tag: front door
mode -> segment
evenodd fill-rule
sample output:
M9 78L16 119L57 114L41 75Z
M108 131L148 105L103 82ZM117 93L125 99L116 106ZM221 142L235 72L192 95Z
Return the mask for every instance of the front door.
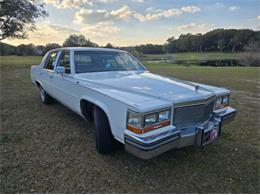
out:
M77 107L78 97L74 91L74 90L77 85L73 79L72 80L71 72L70 55L70 51L68 51L64 50L63 52L62 50L58 58L56 67L59 66L63 66L65 69L65 73L63 74L54 73L52 79L53 87L53 92L56 99L68 107L73 110Z
M51 52L47 58L47 59L44 65L43 70L41 73L42 77L42 86L46 92L52 96L53 96L53 92L52 88L53 88L52 78L54 73L54 69L57 58L58 51L53 51L55 52Z

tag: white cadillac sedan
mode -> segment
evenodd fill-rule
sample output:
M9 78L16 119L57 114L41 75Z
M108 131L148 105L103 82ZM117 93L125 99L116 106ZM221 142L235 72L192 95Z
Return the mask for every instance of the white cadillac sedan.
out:
M127 151L136 156L143 159L148 159L174 148L179 148L191 145L196 145L203 146L217 139L221 134L221 128L224 122L229 121L235 117L236 109L229 107L230 91L226 89L172 78L168 78L151 73L135 58L127 52L113 49L93 48L76 48L61 48L50 51L45 55L40 65L31 66L31 78L33 83L39 88L40 100L46 104L51 103L55 99L77 113L84 118L94 122L96 134L96 148L98 152L104 154L112 152L116 147L116 142L121 142Z

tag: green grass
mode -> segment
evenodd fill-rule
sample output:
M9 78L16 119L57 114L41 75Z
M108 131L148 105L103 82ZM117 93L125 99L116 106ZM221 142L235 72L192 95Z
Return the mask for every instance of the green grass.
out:
M170 56L174 56L175 60L184 61L188 61L209 60L224 60L239 59L239 55L240 57L241 53L234 53L208 52L203 52L201 53L197 52L183 52L185 53L167 54L145 54L144 56L144 60L148 60L155 59L159 60L163 58L166 59Z
M20 68L31 67L29 66L34 65L39 64L42 58L42 56L0 56L0 68L3 69L10 69L10 67L15 68Z
M204 148L191 147L170 151L158 157L148 161L143 161L136 158L127 153L122 149L110 155L100 155L95 152L95 131L93 125L85 122L75 113L58 103L47 106L40 103L37 90L30 80L30 65L40 63L40 57L10 57L1 57L1 80L0 84L1 100L0 169L0 193L7 193L152 193L260 193L259 183L260 141L259 137L260 121L260 96L259 92L260 86L260 68L252 67L209 67L189 66L155 63L144 63L151 72L172 77L225 87L231 90L231 106L235 107L238 111L236 119L231 123L223 127L221 138Z
M213 85L224 86L231 89L240 90L249 90L255 92L255 93L259 91L259 86L260 68L256 67L212 67L190 66L186 67L186 66L174 64L174 65L170 64L158 63L145 63L144 61L145 66L151 71L160 74L170 76L174 76L182 79L186 79L197 82L206 82Z

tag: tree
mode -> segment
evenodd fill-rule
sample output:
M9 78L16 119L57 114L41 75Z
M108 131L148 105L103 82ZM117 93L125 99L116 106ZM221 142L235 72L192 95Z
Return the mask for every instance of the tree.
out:
M49 51L53 49L55 49L60 47L62 46L57 43L49 43L45 45L45 50L44 48L43 54L45 54Z
M174 39L174 37L170 37L165 45L165 49L167 53L183 52L206 51L218 51L223 52L221 51L229 52L244 51L244 46L249 44L250 42L254 42L260 40L260 31L255 31L247 29L216 29L211 31L210 31L205 34L200 34L194 35L189 33L180 35L179 39Z
M82 35L78 35L75 34L71 35L64 41L63 46L66 47L98 47L98 45L97 44L92 42L88 39L84 38L86 37Z
M45 46L41 45L37 45L36 48L37 55L43 55L45 50Z
M171 37L167 39L167 41L164 46L166 52L169 53L173 53L177 51L177 43L176 45L177 40L173 37Z
M144 56L142 52L141 54L141 52L136 50L137 49L134 49L129 52L139 60L141 61Z
M107 43L105 47L106 48L113 48L113 45L111 43Z
M15 38L22 39L27 37L27 36L26 32L35 29L35 20L39 17L43 17L47 16L47 12L44 9L44 4L39 3L37 0L1 0L0 3L0 40L2 40L6 38Z
M136 50L144 54L160 54L164 53L163 45L155 45L151 44L148 44L144 45L136 46L135 49Z
M12 45L0 42L0 56L9 55L15 55L16 53L16 47Z
M24 45L26 44L21 44L17 46L17 51L16 51L18 56L23 56L36 55L37 53L35 46L32 44Z
M223 39L219 39L218 42L218 48L220 51L221 53L223 51L224 43L225 43Z

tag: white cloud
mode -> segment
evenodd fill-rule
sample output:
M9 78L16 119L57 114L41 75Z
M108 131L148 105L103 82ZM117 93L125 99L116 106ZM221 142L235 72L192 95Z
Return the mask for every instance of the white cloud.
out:
M186 13L195 13L201 11L199 7L195 6L191 5L193 6L190 6L182 7L181 10Z
M187 6L176 9L170 9L166 10L150 8L147 8L145 14L142 14L131 10L128 5L124 5L124 6L116 10L109 11L104 9L100 10L95 10L83 8L76 12L75 15L75 20L77 23L90 24L107 21L120 20L128 20L129 18L133 18L137 19L142 22L147 21L156 20L162 18L168 18L181 15L185 13L195 13L200 11L200 8L192 5L193 6Z
M188 23L190 24L185 24L177 26L176 28L172 28L172 30L176 31L176 30L180 33L194 33L192 34L201 33L205 33L213 29L215 26L214 24L210 24L202 23L201 24L195 23Z
M71 27L53 24L46 23L38 24L36 30L28 32L28 38L26 39L9 39L5 40L6 43L15 44L13 45L24 44L28 44L28 41L36 45L40 44L53 43L57 43L62 44L67 37L72 34L81 34L92 41L99 43L100 43L101 40L103 44L112 37L117 34L120 30L120 29L109 22L104 22L94 25L88 25L78 26L76 30Z
M229 9L231 11L235 11L240 9L240 7L236 6L230 6Z
M19 39L9 40L12 44L16 44L14 45L25 43L23 44L28 44L28 40L29 40L30 43L37 44L43 44L53 42L62 44L65 38L71 34L76 34L80 33L80 31L70 28L72 27L58 25L54 24L43 23L37 25L37 29L36 29L33 31L28 32L28 39L23 39Z
M110 12L111 13L107 15L109 15L113 18L118 18L120 19L127 20L132 13L132 12L128 6L126 5L123 6L123 7L117 10L114 10Z
M95 25L87 25L81 28L80 32L92 38L101 37L105 37L110 36L119 32L120 30L119 28L113 25L113 23L107 22L102 22Z
M123 20L127 20L130 16L132 13L132 12L127 5L124 5L124 6L116 10L109 11L107 10L95 10L87 9L83 8L76 12L75 15L75 21L76 23L87 24L93 24L110 20L116 20L120 19Z
M58 40L60 39L62 33L63 37L64 36L71 34L79 33L79 31L74 29L67 26L63 26L54 24L40 24L42 25L38 25L36 30L29 33L29 38L32 39L36 39L43 40L43 42L44 42L50 39L48 38L51 36ZM45 39L47 40L44 40Z
M96 0L96 2L107 3L112 3L117 1L119 0ZM94 2L94 1L93 0L93 2Z
M92 6L93 4L92 0L44 0L44 3L53 5L54 6L58 8L64 9L65 8L80 8L81 6L88 5Z
M256 19L260 20L260 16L259 14L256 18Z
M194 13L199 12L201 11L199 7L192 5L191 6L187 6L175 9L175 8L170 9L166 10L159 9L155 9L151 7L146 9L146 14L144 15L137 13L135 13L134 17L135 17L141 21L152 20L156 20L162 18L168 18L176 16L179 16L185 13Z
M44 2L44 3L53 5L54 6L61 9L70 8L79 8L88 6L92 6L95 3L111 3L119 0L43 0Z
M140 3L144 3L144 0L131 0L134 2Z
M218 1L215 5L218 7L225 7L223 3L219 2Z

